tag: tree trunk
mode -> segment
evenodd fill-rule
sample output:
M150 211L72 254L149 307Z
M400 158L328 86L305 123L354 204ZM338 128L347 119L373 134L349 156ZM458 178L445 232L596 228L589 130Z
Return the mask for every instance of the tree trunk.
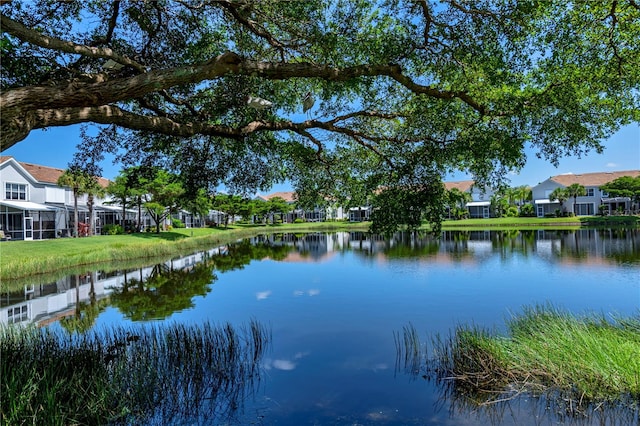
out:
M88 236L92 236L94 235L94 231L95 223L93 213L94 198L93 194L88 194L88 202L87 202L89 210L89 221Z
M79 225L78 220L78 191L75 187L74 190L74 227L73 234L74 238L78 238L78 229Z

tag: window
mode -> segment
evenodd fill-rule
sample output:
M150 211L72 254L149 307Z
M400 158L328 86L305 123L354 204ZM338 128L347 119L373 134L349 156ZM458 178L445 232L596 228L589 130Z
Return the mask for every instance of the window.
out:
M28 320L28 308L26 304L25 305L14 307L9 307L8 312L8 324L16 323Z
M5 199L10 200L26 200L26 184L6 183L5 186Z
M580 216L593 215L594 213L594 204L592 203L580 203L576 204L576 215Z
M602 191L601 194L603 198L608 198L609 196L608 192L604 191Z
M594 190L595 192L594 188L586 188L586 196L591 197L595 196L594 195Z

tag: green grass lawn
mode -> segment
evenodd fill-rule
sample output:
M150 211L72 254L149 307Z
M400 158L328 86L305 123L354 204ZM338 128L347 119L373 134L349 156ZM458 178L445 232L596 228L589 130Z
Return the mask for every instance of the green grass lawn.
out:
M525 228L526 227L541 227L558 226L562 227L599 226L640 226L640 217L636 216L608 216L604 217L596 216L587 216L583 217L571 217L549 218L525 217L514 217L456 220L447 220L443 222L443 228L456 227L492 227L497 226Z

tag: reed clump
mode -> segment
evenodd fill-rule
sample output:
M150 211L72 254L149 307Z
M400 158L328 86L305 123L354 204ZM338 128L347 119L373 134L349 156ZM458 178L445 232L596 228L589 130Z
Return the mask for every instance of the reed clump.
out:
M259 364L270 339L268 331L254 320L248 327L235 328L230 325L216 326L207 323L197 326L180 325L137 327L118 327L107 330L93 330L84 334L67 334L63 330L7 327L0 328L0 393L2 424L140 424L197 423L232 418L252 392L260 377Z
M640 314L629 318L609 317L594 314L578 317L549 305L525 308L522 314L511 318L507 323L509 334L507 338L477 327L459 326L449 339L434 339L435 359L431 369L441 378L452 378L461 390L480 392L493 392L510 387L537 392L550 390L561 393L565 397L584 402L629 399L640 401L640 320Z

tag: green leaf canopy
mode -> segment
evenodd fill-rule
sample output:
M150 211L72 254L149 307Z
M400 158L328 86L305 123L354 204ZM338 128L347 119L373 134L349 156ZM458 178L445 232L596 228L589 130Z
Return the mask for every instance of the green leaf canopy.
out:
M433 186L448 172L462 170L472 173L479 185L500 182L508 172L524 166L527 146L554 164L564 156L603 150L600 142L625 124L640 121L640 5L636 0L578 1L441 0L437 1L262 1L234 0L80 1L15 1L0 5L2 31L1 122L0 141L4 149L24 140L33 129L84 123L98 123L103 134L94 139L100 150L117 153L124 165L164 165L182 176L190 194L224 185L233 193L248 193L287 179L293 183L301 198L363 203L379 188L396 191ZM247 102L250 96L270 101L271 107L254 109ZM303 114L303 98L308 91L316 101L307 115ZM429 197L428 204L440 202L440 197Z

